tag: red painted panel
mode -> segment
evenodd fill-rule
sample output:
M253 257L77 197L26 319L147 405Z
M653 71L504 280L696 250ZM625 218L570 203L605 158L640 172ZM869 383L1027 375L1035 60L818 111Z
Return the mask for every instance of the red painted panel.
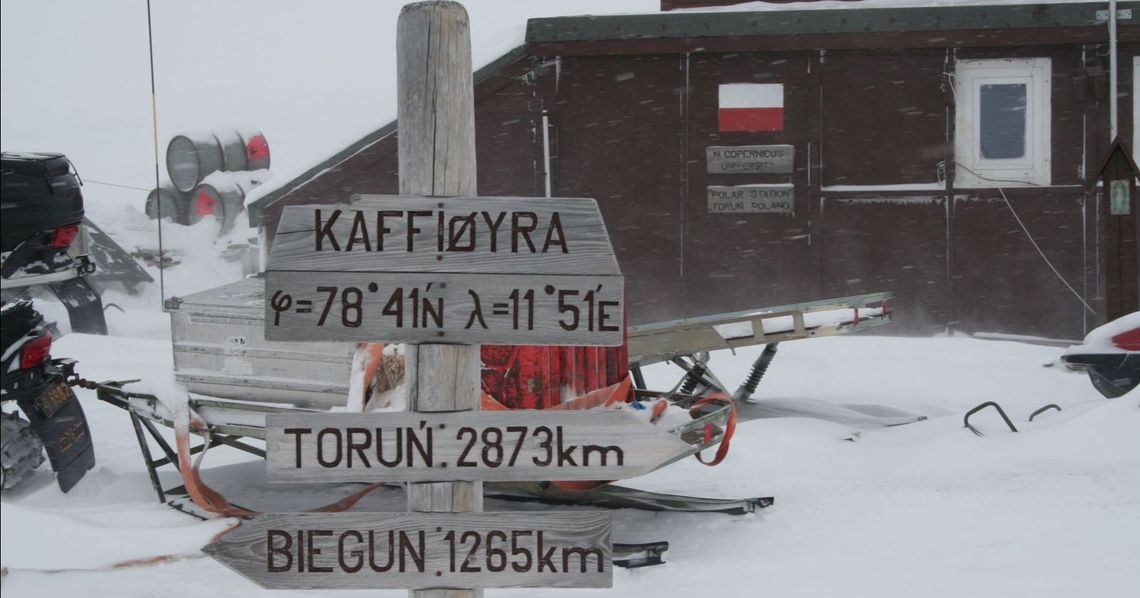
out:
M612 347L512 346L482 345L481 353L483 363L482 390L510 409L541 409L550 408L593 391L621 382L627 375L628 354L626 346Z
M774 108L720 108L718 114L719 132L746 132L783 131L784 110L781 106Z

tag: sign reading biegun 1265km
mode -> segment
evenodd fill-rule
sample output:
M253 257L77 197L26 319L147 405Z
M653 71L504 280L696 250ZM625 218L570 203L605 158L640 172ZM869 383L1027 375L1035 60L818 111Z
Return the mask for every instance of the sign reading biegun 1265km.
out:
M325 414L268 414L266 428L268 474L271 482L301 482L396 481L415 482L461 480L512 481L623 479L643 474L692 452L689 444L625 410L600 410L592 411L515 411L419 413L384 412Z
M457 587L610 587L612 583L611 520L607 513L572 512L544 513L304 513L259 515L206 547L205 551L231 568L269 589L308 589L321 588L354 589Z
M434 198L387 196L357 196L351 204L290 206L284 209L266 272L266 339L284 341L360 341L588 345L621 345L624 313L624 283L596 202L592 199Z

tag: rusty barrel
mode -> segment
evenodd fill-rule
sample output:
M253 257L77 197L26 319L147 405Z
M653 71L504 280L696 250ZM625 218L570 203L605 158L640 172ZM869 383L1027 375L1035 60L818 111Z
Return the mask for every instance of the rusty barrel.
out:
M254 171L270 168L270 150L266 137L259 130L251 129L238 129L237 134L242 142L245 154L245 168L240 170Z
M220 223L219 234L227 233L234 225L238 216L244 209L245 198L249 191L263 182L263 177L254 172L215 172L206 177L194 190L190 197L187 213L188 224L194 224L204 219L212 218Z
M167 171L175 189L186 193L192 192L200 182L213 172L223 169L225 163L223 149L217 138L211 131L177 135L173 137L168 145L166 156Z

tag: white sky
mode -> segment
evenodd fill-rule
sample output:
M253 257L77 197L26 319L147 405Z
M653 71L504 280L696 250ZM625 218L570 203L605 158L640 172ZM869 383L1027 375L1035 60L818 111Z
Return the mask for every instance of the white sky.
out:
M152 3L155 51L160 162L170 137L181 131L249 124L265 131L273 153L274 185L292 177L395 117L395 23L403 2L387 0L302 1L282 0L176 2L156 0ZM4 0L0 6L0 143L4 151L59 151L70 156L85 179L149 188L155 185L145 0L56 1ZM466 2L472 24L474 64L484 64L523 42L526 19L537 16L656 12L660 0L485 0ZM90 184L83 189L88 202L130 203L141 207L146 193Z
M153 0L159 158L164 163L165 146L174 133L239 125L260 128L268 137L273 155L271 189L395 118L395 22L403 0L249 0L198 0L191 2ZM149 189L155 184L145 0L1 0L0 5L0 146L5 151L59 151L70 156L87 182L101 181ZM478 67L523 42L526 18L543 16L658 12L659 0L471 0L466 3L471 17L474 61ZM101 204L142 206L144 192L89 183L84 190L90 211L97 215ZM958 4L1017 0L867 0L863 2L818 2L816 8ZM797 3L770 8L803 8L813 4ZM753 3L742 8L754 10L763 6Z

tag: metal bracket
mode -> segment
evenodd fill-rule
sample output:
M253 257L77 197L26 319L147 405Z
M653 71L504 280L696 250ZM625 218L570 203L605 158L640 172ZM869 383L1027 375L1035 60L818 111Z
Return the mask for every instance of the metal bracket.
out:
M1035 411L1029 416L1028 421L1032 422L1036 416L1041 414L1049 410L1055 410L1059 412L1063 410L1058 405L1054 404L1049 404L1040 408Z
M1018 432L1018 430L1002 408L995 402L991 401L987 401L975 407L966 413L964 417L964 426L968 428L974 433L979 436L983 436L982 432L970 424L970 416L982 410L987 407L993 407L1003 419L1012 432Z

